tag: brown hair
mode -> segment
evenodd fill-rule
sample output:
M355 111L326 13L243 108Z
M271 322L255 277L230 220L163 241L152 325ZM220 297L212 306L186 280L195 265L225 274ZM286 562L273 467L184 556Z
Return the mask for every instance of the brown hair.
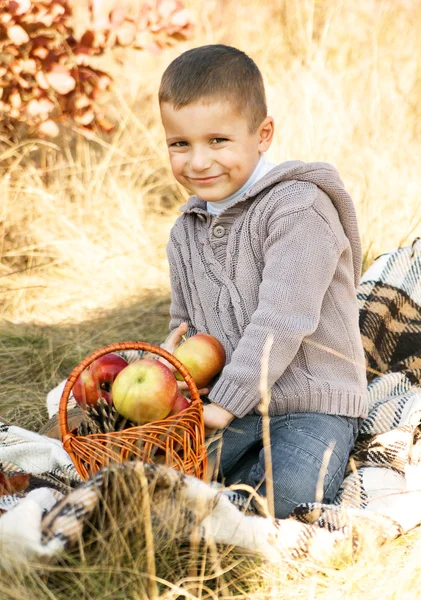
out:
M263 78L257 66L252 59L243 52L233 47L220 44L202 46L186 51L170 63L162 77L159 92L159 103L170 102L176 110L201 99L213 98L224 99L234 104L237 109L247 117L250 131L254 133L267 114L267 106Z

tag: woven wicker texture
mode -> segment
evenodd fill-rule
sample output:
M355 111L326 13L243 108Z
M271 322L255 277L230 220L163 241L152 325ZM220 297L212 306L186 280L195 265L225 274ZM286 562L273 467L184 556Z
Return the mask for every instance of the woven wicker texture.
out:
M110 463L138 459L150 463L161 463L188 474L202 479L206 478L207 457L204 435L203 406L194 380L184 365L175 357L164 349L145 342L127 341L108 345L97 350L88 356L73 369L67 381L60 400L59 413L59 421L64 450L68 453L82 479L88 479L91 475ZM67 418L67 404L72 387L81 373L95 360L106 354L124 350L141 350L152 353L164 358L180 372L188 386L191 396L191 405L179 413L165 419L109 433L90 434L83 436L77 435L69 429Z

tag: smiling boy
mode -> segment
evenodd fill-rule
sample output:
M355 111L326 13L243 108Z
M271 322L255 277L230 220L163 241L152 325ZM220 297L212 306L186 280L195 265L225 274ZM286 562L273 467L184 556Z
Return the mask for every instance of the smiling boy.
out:
M324 457L330 455L323 477L323 500L330 503L338 491L357 432L358 418L367 415L365 364L359 329L356 290L361 270L361 245L353 203L334 168L330 164L292 161L278 165L266 163L264 155L273 140L274 122L267 112L263 79L255 63L242 51L225 45L209 45L187 51L171 63L162 77L159 100L172 171L177 181L192 194L173 227L167 249L171 284L170 332L166 347L171 350L179 341L182 334L209 333L221 340L227 354L227 364L208 392L209 403L203 408L207 430L223 429L219 476L227 483L246 482L266 494L264 454L262 447L262 418L259 411L261 360L267 338L273 337L267 375L272 394L269 406L275 516L285 518L298 503L314 501Z
M272 139L274 127L273 119L268 116L264 118L255 131L250 131L249 123L230 102L220 100L209 102L203 100L177 109L167 101L161 104L161 115L167 137L167 142L173 174L179 183L206 202L222 202L243 187L258 164L261 154L269 148Z

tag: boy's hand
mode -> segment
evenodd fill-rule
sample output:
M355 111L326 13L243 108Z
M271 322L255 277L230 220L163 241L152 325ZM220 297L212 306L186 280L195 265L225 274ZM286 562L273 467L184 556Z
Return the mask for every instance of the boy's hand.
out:
M188 324L184 322L179 325L179 327L172 331L161 347L172 354L179 345L183 337L188 331ZM178 390L184 395L188 397L190 396L189 392L189 388L187 384L183 381L177 381L178 386ZM160 356L159 361L166 365L173 373L176 370L175 367L166 360ZM201 396L205 395L209 393L209 388L203 388L198 390Z
M179 325L179 327L172 331L163 344L161 344L161 347L172 354L179 345L183 337L188 331L188 324L184 322ZM161 358L160 357L160 361L165 363L170 368L174 371L174 367L168 363L165 359Z
M214 430L223 429L228 426L231 421L235 418L234 415L227 410L220 406L213 403L204 405L204 414L205 434L206 436L212 433Z

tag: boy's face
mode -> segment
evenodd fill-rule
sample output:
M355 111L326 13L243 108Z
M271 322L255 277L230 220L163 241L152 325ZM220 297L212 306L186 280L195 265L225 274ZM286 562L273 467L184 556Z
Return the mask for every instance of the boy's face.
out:
M270 145L273 133L273 119L267 116L255 133L250 133L247 119L236 111L226 100L193 103L176 110L172 104L165 102L161 104L161 117L164 126L172 171L177 181L193 194L205 201L216 202L224 199L240 189L250 176L258 163L261 153L266 151Z

